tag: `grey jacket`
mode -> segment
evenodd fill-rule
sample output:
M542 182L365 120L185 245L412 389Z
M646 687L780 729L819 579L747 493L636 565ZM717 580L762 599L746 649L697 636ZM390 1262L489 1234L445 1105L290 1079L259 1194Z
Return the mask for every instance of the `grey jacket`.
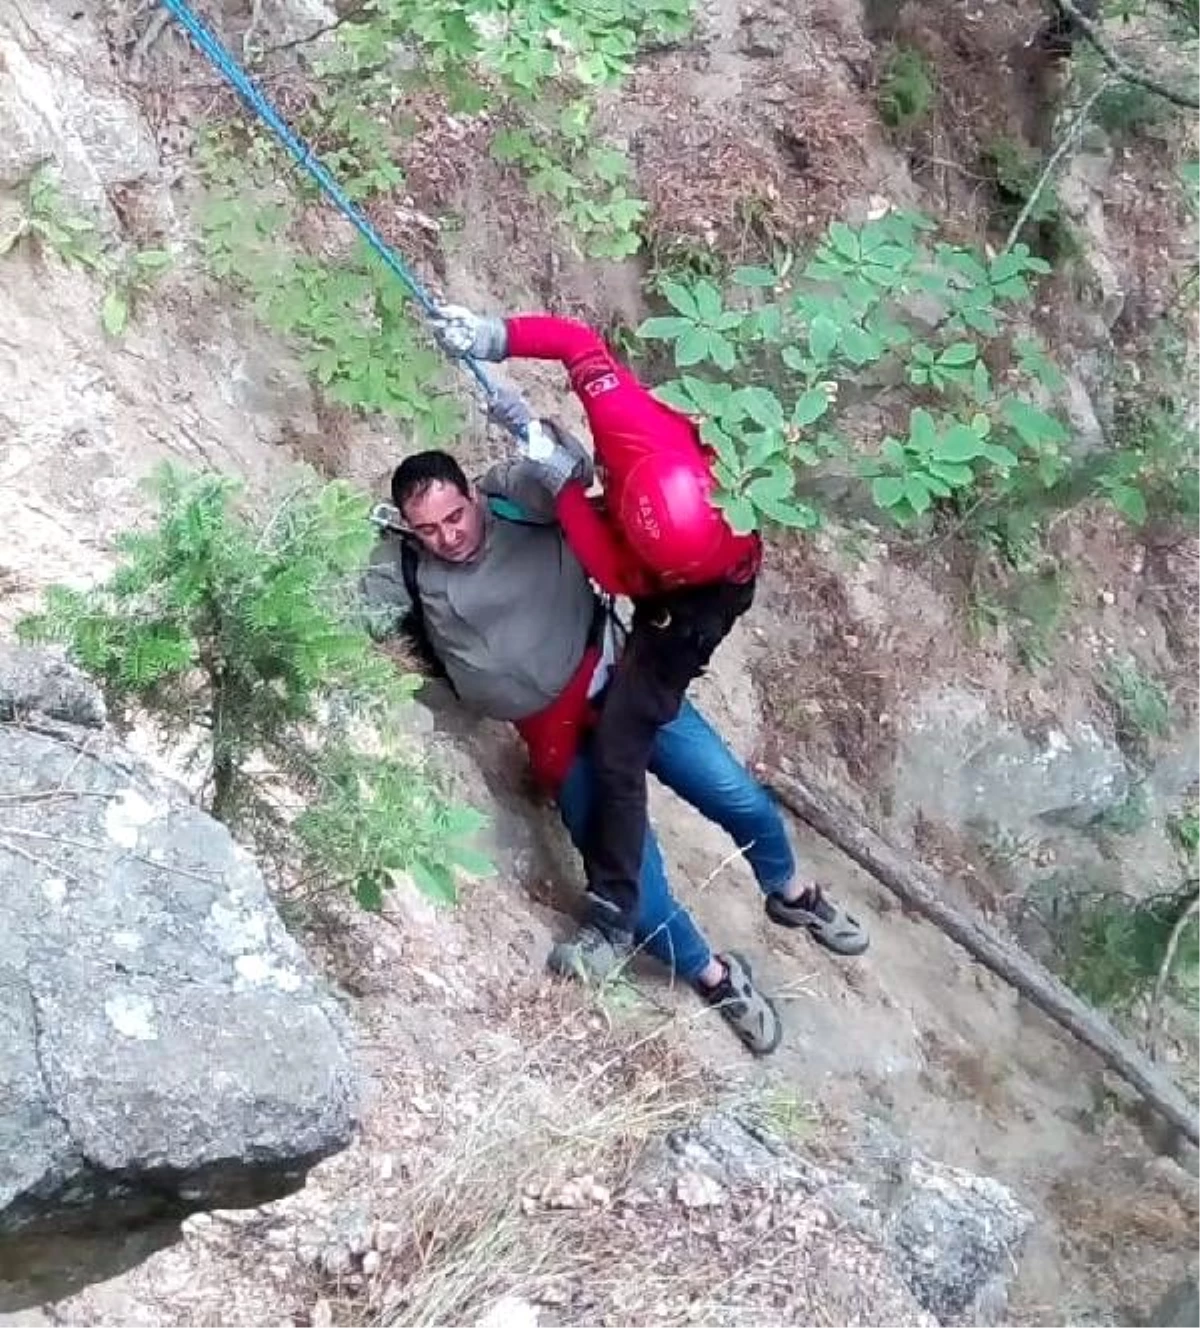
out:
M501 720L520 720L542 709L557 697L576 671L588 643L598 606L596 594L556 522L553 497L540 479L537 463L516 459L493 467L477 482L482 494L508 499L522 509L526 524L487 514L484 540L478 555L468 563L452 564L420 551L417 578L427 634L461 701L482 715ZM374 631L383 636L399 630L410 605L401 570L401 539L385 534L376 547L362 584Z

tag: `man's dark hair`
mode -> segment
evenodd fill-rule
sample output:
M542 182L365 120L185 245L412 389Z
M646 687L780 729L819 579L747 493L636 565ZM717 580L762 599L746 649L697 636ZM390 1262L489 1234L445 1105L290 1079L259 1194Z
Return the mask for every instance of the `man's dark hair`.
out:
M471 486L459 463L447 452L439 450L426 450L407 457L394 471L391 482L392 502L402 514L407 502L422 495L435 483L441 482L452 485L465 497L470 495Z

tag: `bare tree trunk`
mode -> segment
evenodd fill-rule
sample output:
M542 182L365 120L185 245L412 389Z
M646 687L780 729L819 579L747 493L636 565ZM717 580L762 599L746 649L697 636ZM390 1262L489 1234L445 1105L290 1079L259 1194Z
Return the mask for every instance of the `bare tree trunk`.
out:
M1021 949L984 924L944 903L934 879L920 866L891 847L806 774L792 775L768 768L762 773L782 803L904 901L1093 1051L1194 1144L1200 1143L1197 1110L1183 1092L1154 1066L1142 1052L1114 1029L1110 1022L1071 991Z

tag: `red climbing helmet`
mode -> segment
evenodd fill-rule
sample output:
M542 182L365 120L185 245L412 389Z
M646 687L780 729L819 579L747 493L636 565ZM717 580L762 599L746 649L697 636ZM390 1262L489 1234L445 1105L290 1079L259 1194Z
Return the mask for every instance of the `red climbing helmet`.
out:
M651 453L638 460L624 478L616 514L627 543L642 562L666 581L689 582L698 573L709 573L733 534L718 508L712 504L713 479L701 455L691 458L667 452Z

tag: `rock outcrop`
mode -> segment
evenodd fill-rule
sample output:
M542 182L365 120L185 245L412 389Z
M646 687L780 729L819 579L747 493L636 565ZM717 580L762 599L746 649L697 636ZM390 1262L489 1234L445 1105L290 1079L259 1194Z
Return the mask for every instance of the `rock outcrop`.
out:
M6 648L0 660L0 850L0 981L6 995L0 1005L0 1289L22 1263L27 1273L42 1235L76 1231L111 1231L200 1209L259 1203L297 1188L314 1162L345 1145L355 1126L357 1092L341 1010L282 926L255 865L222 826L190 804L176 787L135 760L96 724L102 713L100 699L81 677L34 652Z

